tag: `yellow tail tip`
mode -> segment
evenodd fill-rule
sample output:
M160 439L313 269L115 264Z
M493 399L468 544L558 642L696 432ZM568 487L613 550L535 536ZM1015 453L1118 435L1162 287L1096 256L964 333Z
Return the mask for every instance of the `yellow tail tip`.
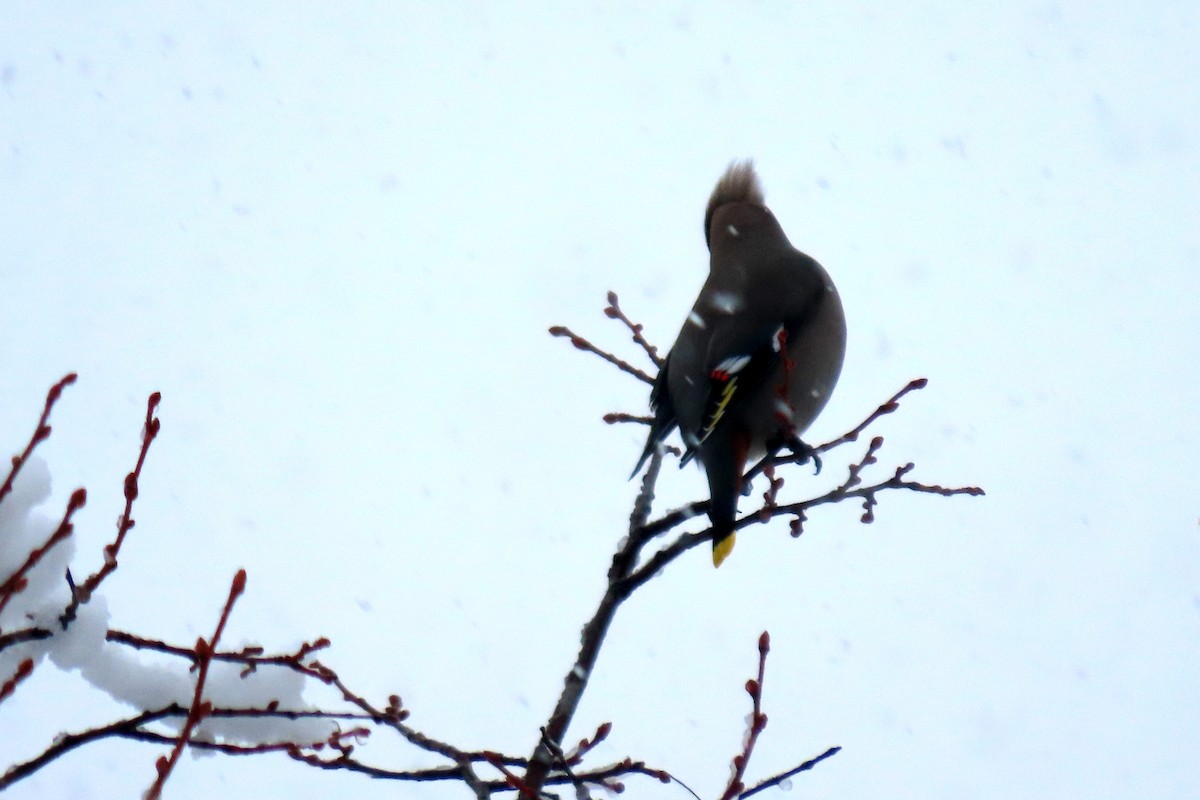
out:
M712 557L714 567L718 569L731 552L736 540L736 536L733 532L721 539L714 539Z

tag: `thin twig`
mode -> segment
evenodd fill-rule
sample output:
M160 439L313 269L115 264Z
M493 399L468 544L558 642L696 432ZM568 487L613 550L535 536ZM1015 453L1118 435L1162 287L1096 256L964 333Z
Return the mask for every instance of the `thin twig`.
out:
M123 514L118 518L116 539L103 548L104 560L101 568L87 578L81 585L73 586L72 600L59 619L64 631L74 619L80 605L88 602L95 591L104 580L117 569L117 557L127 534L136 524L131 515L139 490L138 484L150 445L158 434L161 426L154 413L161 400L161 393L155 391L148 398L141 445L135 467L124 479L124 493L125 503Z
M810 770L823 761L840 752L841 746L834 746L817 756L803 763L792 769L768 778L751 788L739 794L739 800L743 800L769 788L779 785L799 773Z
M813 447L809 447L797 439L793 440L794 450L785 455L778 454L787 446L774 447L745 474L743 481L751 481L768 467L775 467L793 463L802 464L815 459L819 473L820 467L820 454L827 452L847 443L855 441L872 424L881 417L895 412L899 407L899 400L911 392L923 389L929 384L926 378L918 378L913 380L878 407L853 429L834 439Z
M521 797L527 800L538 800L539 792L528 785L524 780L509 769L499 754L485 751L485 757L490 764L504 775L507 785L518 792Z
M211 654L212 660L246 665L245 675L255 671L261 666L277 666L288 667L325 682L325 674L305 664L304 660L313 653L330 646L330 641L323 637L313 642L303 642L295 652L288 654L264 655L261 647L247 647L239 651L218 651ZM117 629L109 629L106 635L107 641L126 645L138 649L150 650L185 658L195 663L198 657L196 650L166 643L161 641L139 636Z
M708 510L709 501L695 502L650 522L649 516L654 484L661 468L662 451L657 451L645 478L631 517L630 531L618 547L608 573L608 585L592 618L585 624L581 638L581 647L575 663L565 678L563 690L529 762L529 767L522 779L524 785L537 792L545 785L553 766L553 746L560 746L590 677L607 631L621 604L639 587L654 577L683 553L712 539L712 527L696 533L682 533L639 565L641 550L647 542ZM902 489L947 495L983 493L976 487L951 488L905 480L903 476L911 467L900 469L889 479L867 487L856 487L857 473L844 485L820 497L799 503L775 505L779 484L769 491L764 509L747 515L734 524L738 529L768 521L776 516L788 514L801 521L807 508L854 498L862 499L867 506L866 522L877 493L884 490ZM854 440L876 419L895 410L902 396L925 385L924 378L913 381L873 412L860 424L846 434L813 450L813 454L827 451L841 444ZM555 335L570 336L578 348L595 352L596 348L562 327ZM874 456L873 448L856 469L861 470ZM798 536L799 522L793 522L793 534ZM779 465L796 459L792 457L779 459Z
M144 712L100 727L56 737L55 742L35 758L27 762L15 765L0 777L0 791L27 777L53 761L82 745L108 738L125 738L133 740L169 744L176 743L177 737L144 730L144 726L154 722L176 718L185 718L191 709L177 704L172 704L163 708ZM320 711L268 708L235 709L213 708L208 718L266 718L289 719L313 718L351 721L365 719L359 714L339 714ZM249 755L258 752L285 751L294 747L314 748L318 745L298 745L291 743L248 745L239 745L192 740L188 746L233 755ZM360 733L365 729L355 728Z
M133 717L117 721L101 727L74 734L63 734L56 737L54 743L33 759L11 766L0 778L0 792L36 772L51 762L82 745L113 736L121 736L126 732L135 730L140 726L170 716L171 711L163 710L144 712Z
M21 566L0 585L0 614L12 598L27 586L27 575L51 549L71 535L74 531L72 520L73 515L86 504L87 496L86 490L81 488L72 493L62 519L56 529L42 545L31 552Z
M37 627L33 627L10 632L11 633L0 634L0 652L11 646L30 641L37 641L46 639L53 636L53 632L49 630Z
M789 515L802 516L806 510L823 505L836 503L855 498L863 500L865 506L873 506L876 501L875 495L881 491L901 489L944 496L966 495L971 496L981 496L985 492L979 487L948 487L905 480L903 476L907 470L902 467L892 477L871 485L852 489L840 487L816 498L790 504L780 505L767 510L765 521L757 510L738 519L734 526L738 530L756 524L761 524L776 517ZM625 579L627 593L634 591L685 552L712 539L715 531L711 527L702 531L681 534L668 545L659 550ZM863 522L870 522L874 518L864 514ZM650 523L647 528L662 528L654 523ZM793 535L800 535L794 529Z
M40 417L33 434L22 453L13 457L10 470L4 481L0 486L0 503L11 491L17 475L37 446L50 436L52 428L47 424L51 412L66 386L73 384L77 379L77 373L69 373L49 389Z
M629 319L619 306L617 293L609 291L606 296L609 304L603 311L609 318L618 319L629 329L632 334L633 341L641 347L656 367L661 368L665 362L658 354L658 349L647 340L643 334L644 326Z
M15 672L10 678L0 685L0 704L15 691L17 685L27 678L32 674L34 667L34 661L30 658L26 658L19 663Z
M882 404L855 428L838 438L825 443L816 447L817 453L826 452L848 442L856 441L859 435L879 418L892 413L899 409L899 400L911 392L923 389L928 385L928 380L924 378L918 378L913 380Z
M614 355L598 347L564 326L551 326L548 331L552 336L569 338L572 344L578 349L593 353L627 373L648 384L654 384L654 379L645 372Z
M203 700L203 694L213 653L218 644L236 601L245 590L247 573L242 569L235 575L223 610L212 638L206 642L203 638L197 640L196 650L199 657L197 681L191 706L183 727L169 756L159 758L156 764L157 777L144 796L145 800L157 800L161 797L162 789L187 745L194 730L201 720L211 712L212 704Z
M767 724L767 717L762 712L761 703L766 661L769 650L770 636L765 630L760 636L758 644L759 657L757 678L748 680L745 689L752 699L752 709L742 752L733 758L733 771L720 800L732 800L744 790L743 778L757 740Z
M632 423L645 425L649 425L653 423L653 417L646 415L635 415L623 412L611 412L603 415L603 421L607 424Z

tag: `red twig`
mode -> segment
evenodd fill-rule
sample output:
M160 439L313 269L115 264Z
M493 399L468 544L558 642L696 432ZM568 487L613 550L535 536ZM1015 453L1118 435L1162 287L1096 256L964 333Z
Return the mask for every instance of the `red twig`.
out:
M65 387L75 382L77 378L77 373L69 373L53 386L48 392L41 415L34 432L22 453L12 458L12 466L4 482L0 486L0 503L11 490L17 475L37 446L51 435L51 428L47 423L53 407L56 403Z
M848 476L846 480L838 489L847 490L861 483L861 473L866 467L877 463L876 453L883 447L884 439L880 436L874 436L869 444L867 450L862 459L850 465L848 469Z
M34 667L34 663L32 659L26 658L19 663L16 671L11 678L5 681L0 687L0 704L15 691L16 686L31 675Z
M760 521L764 522L770 519L770 511L776 507L778 495L785 482L782 477L776 477L775 467L768 465L764 470L764 475L768 481L768 488L763 494L763 506L758 513Z
M644 326L629 319L619 307L617 294L612 291L608 291L607 298L609 304L603 311L609 318L618 319L630 330L634 342L641 346L656 367L661 368L665 360L658 355L657 347L650 344L643 334Z
M752 700L752 710L742 752L734 757L732 764L733 772L724 792L721 796L721 800L731 800L741 794L745 787L743 782L744 774L758 737L766 726L768 717L762 713L761 702L766 660L769 649L770 636L765 630L760 636L758 644L759 660L757 678L748 680L745 687Z
M60 757L84 745L108 738L123 738L138 741L175 745L177 737L146 730L143 726L165 719L185 718L191 709L175 704L160 709L142 712L131 717L77 733L63 733L56 737L53 744L34 759L14 765L0 776L0 792L29 776ZM332 713L323 711L293 710L268 707L232 709L213 708L209 718L265 718L288 719L317 718L335 721L356 721L364 719L361 715ZM286 751L290 747L313 748L324 745L286 743L276 744L242 745L191 740L189 747L237 755L248 755L260 752ZM355 731L365 730L357 727Z
M144 796L145 800L158 800L165 784L199 722L212 711L212 704L203 700L203 691L214 652L230 616L233 606L245 589L246 570L239 570L233 580L227 600L212 639L207 641L200 637L196 643L196 651L199 659L197 681L191 706L183 727L169 756L160 756L156 763L157 777Z
M487 762L503 774L508 785L517 791L519 795L527 800L538 800L538 792L532 788L519 776L508 769L500 755L490 751L484 751L484 756Z
M212 660L244 664L243 676L253 673L261 666L283 666L330 684L328 668L314 667L304 661L309 655L330 646L330 639L322 637L315 641L302 643L295 653L263 656L263 648L255 646L246 647L239 651L214 651L211 655ZM195 663L199 657L197 651L115 629L110 629L105 636L107 641L123 644L138 649L146 649L186 658Z
M575 766L579 764L584 756L608 737L612 729L612 722L603 722L597 729L591 739L583 738L572 752L563 755L563 761L570 766Z
M552 336L569 338L572 344L578 349L593 353L627 373L652 386L654 379L644 371L593 344L564 326L553 326L548 329Z
M885 415L895 412L899 407L899 401L908 393L925 388L929 382L926 378L918 378L911 381L903 388L882 404L861 423L853 429L842 436L818 446L814 449L819 453L831 450L844 443L856 441L859 435L876 420Z
M26 576L31 569L56 545L70 536L74 530L71 519L77 510L85 505L87 497L86 490L79 488L71 495L65 513L57 528L42 546L32 551L22 565L0 585L0 612L1 614L12 597L24 589L28 582Z
M117 557L127 534L136 524L131 515L134 502L138 498L140 476L151 444L160 431L160 421L154 414L161 400L161 393L155 392L149 396L142 435L142 442L136 465L124 480L124 493L125 503L123 514L118 518L116 539L103 548L104 562L100 569L91 575L80 585L74 587L71 603L60 617L60 622L65 629L74 619L79 605L88 602L95 591L105 579L118 568Z
M443 756L456 762L477 762L486 760L482 752L465 751L422 733L405 724L411 713L402 706L401 698L394 694L390 696L386 707L379 708L345 684L334 670L317 660L308 658L311 654L329 646L329 640L323 637L311 643L303 643L295 653L265 656L260 647L251 647L238 651L210 652L210 660L245 664L244 675L262 666L274 666L290 669L338 689L345 701L359 708L367 719L392 728L417 747ZM147 649L170 654L199 662L200 651L168 644L117 630L109 630L107 640L142 649ZM506 757L506 763L523 766L524 760Z

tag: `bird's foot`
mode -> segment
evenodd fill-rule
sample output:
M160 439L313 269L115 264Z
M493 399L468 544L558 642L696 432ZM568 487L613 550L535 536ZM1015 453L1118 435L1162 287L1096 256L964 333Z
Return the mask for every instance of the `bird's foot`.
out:
M811 460L814 465L814 475L819 475L822 468L822 462L819 452L813 447L802 440L797 436L793 436L786 443L793 454L795 463L799 464L803 464Z

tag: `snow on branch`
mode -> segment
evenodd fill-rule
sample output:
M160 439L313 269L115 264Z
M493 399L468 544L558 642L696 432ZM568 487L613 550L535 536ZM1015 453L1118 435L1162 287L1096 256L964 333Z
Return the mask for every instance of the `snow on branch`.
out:
M317 658L332 645L326 636L302 643L293 652L271 653L256 644L236 650L219 650L220 639L236 601L245 589L245 571L235 577L213 636L188 647L109 627L106 603L96 589L118 569L118 555L134 522L132 512L149 446L160 431L158 392L148 398L139 454L124 482L125 508L118 521L116 538L103 548L103 565L77 586L64 567L70 600L47 613L56 601L48 594L29 597L27 578L72 531L71 519L87 498L83 488L73 494L61 521L50 535L14 560L11 549L22 547L37 526L29 510L48 496L48 474L40 474L34 490L22 490L17 477L37 445L49 436L48 416L63 387L76 380L70 374L51 389L34 433L3 485L9 502L0 516L0 566L11 561L16 565L0 584L0 611L20 595L27 627L0 632L0 702L15 694L46 655L62 670L77 670L90 684L140 711L123 719L75 732L63 732L31 759L10 765L0 774L0 792L82 746L110 738L171 746L169 754L156 760L156 777L145 797L157 798L185 748L239 757L281 754L301 765L391 780L462 782L479 798L510 790L510 776L528 767L527 759L486 750L461 748L409 725L410 713L396 693L377 703L347 685L335 670ZM624 775L647 775L663 781L665 774L631 758L600 766L585 766L584 758L612 727L605 724L569 754L560 754L560 763L544 784L615 789ZM411 745L444 762L419 769L392 769L362 761L355 749L380 728L392 729ZM302 700L306 687L331 686L342 703L320 708ZM178 660L178 667L147 665L137 658L143 652ZM155 726L176 727L177 733L165 733Z

